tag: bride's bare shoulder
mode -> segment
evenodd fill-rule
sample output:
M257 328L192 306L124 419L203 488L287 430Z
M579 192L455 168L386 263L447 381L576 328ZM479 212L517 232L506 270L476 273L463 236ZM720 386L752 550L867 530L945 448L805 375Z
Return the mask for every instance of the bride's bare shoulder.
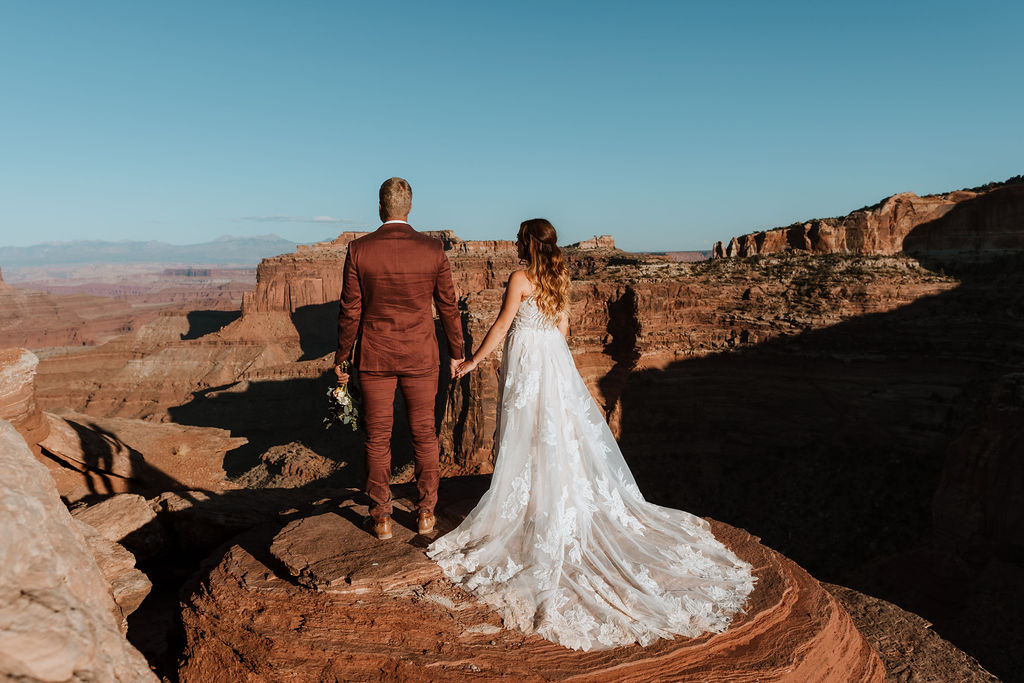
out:
M517 270L512 272L509 278L507 286L507 290L509 294L516 294L522 299L531 293L534 287L525 270Z

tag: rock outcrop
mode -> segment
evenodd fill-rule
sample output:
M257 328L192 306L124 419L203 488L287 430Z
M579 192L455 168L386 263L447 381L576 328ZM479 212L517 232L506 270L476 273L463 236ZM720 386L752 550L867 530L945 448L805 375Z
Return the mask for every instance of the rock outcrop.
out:
M143 656L125 640L119 628L124 616L83 533L60 500L45 467L36 460L20 434L7 421L0 421L0 678L30 681L157 681ZM128 603L138 600L139 590L120 585L117 595Z
M166 549L168 542L161 524L153 524L158 515L153 505L139 494L117 494L91 505L80 504L71 508L71 515L79 522L85 523L106 540L122 545L127 549L139 560L146 560L156 556Z
M158 424L135 419L94 417L63 409L60 415L41 411L36 400L35 378L38 361L33 353L24 349L1 349L0 354L0 419L11 421L50 472L64 500L74 501L95 493L108 494L139 490L153 494L173 489L196 488L224 489L234 487L227 481L223 465L224 453L246 444L246 438L231 436L226 430L170 424Z
M243 316L269 312L281 312L294 313L304 308L325 305L335 306L340 296L344 262L348 244L353 240L368 233L346 232L333 241L300 247L296 252L262 260L257 270L257 288L244 297L242 309ZM516 260L515 242L511 241L466 241L459 238L451 231L425 231L444 243L453 266L453 277L457 290L462 293L503 286Z
M1024 220L1024 181L1018 180L1007 185L981 191L957 191L945 194L920 197L910 191L891 196L877 205L856 211L844 217L819 219L735 237L725 247L721 241L713 245L714 258L742 257L793 250L817 253L894 254L904 250L910 253L980 254L1010 250L1024 250L1024 233L1019 229Z
M75 518L74 523L78 527L110 588L111 595L118 609L119 627L122 634L126 634L128 629L127 619L141 604L150 592L153 584L144 573L136 568L136 557L122 545L109 539L87 523Z
M179 674L182 682L245 678L250 681L390 680L514 679L543 681L579 677L588 680L686 680L695 677L737 681L884 680L883 664L836 600L799 566L763 546L750 533L713 521L715 535L757 568L758 582L746 610L725 633L582 654L502 627L500 618L485 605L449 582L425 555L413 532L400 524L392 541L380 542L357 527L363 509L346 504L293 520L284 527L259 527L229 543L221 558L183 592L186 648ZM464 494L480 486L446 480L440 519L442 533L453 527L475 501Z
M18 430L29 444L36 444L49 434L49 425L36 400L35 377L38 364L37 356L25 349L15 348L0 349L0 418L9 422Z
M69 408L93 415L167 420L166 407L188 402L195 392L226 387L269 368L295 364L302 354L299 337L287 314L269 313L270 322L280 318L280 327L269 326L267 318L256 315L257 320L240 320L225 330L190 339L191 323L187 315L162 315L134 332L103 345L66 354L47 356L40 367L37 382L38 401L45 410Z
M886 666L888 681L924 681L970 683L998 683L999 679L984 668L973 658L955 647L932 630L931 624L917 615L906 611L891 603L842 586L822 584L846 609L860 632L878 651Z
M591 239L583 240L573 245L571 245L579 249L614 249L615 245L614 238L610 235L595 236Z

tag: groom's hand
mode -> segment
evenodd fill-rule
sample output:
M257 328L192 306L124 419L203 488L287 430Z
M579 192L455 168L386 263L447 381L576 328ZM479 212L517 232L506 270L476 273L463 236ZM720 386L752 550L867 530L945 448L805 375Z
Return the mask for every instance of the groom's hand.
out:
M338 385L343 386L347 384L349 380L349 374L342 372L340 365L335 365L334 370L337 377L337 381Z
M470 359L469 361L461 362L453 375L453 379L459 379L470 372L477 367L477 363Z
M459 366L463 363L465 359L463 358L455 359L453 358L449 360L449 365L450 377L455 380L456 376L456 372Z

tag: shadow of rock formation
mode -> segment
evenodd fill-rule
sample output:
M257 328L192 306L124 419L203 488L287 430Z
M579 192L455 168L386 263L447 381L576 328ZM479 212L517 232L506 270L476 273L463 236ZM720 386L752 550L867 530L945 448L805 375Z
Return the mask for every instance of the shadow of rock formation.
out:
M362 433L336 428L325 430L323 423L328 403L326 392L334 384L332 376L324 374L316 377L241 381L237 384L196 392L188 403L167 409L174 422L185 425L214 426L229 430L232 435L246 437L248 443L227 453L223 465L229 477L235 477L257 465L262 454L272 447L298 441L327 457L351 457L362 453ZM396 420L396 433L400 433L401 423Z
M998 674L1010 677L1024 668L1024 640L1012 606L1024 602L1021 503L1024 498L1020 422L991 449L957 450L957 439L992 428L993 394L1021 391L1011 380L1024 370L1024 256L1006 253L985 259L920 255L929 268L943 268L960 279L961 286L886 313L869 315L791 337L632 374L623 393L620 444L643 491L652 501L728 521L751 531L819 577L886 598L933 621L938 632L972 654ZM999 470L1004 477L977 476L954 492L939 484L954 466L958 471ZM956 519L959 544L949 544L951 518Z
M301 360L311 360L319 358L329 353L333 354L337 347L337 325L339 309L338 301L331 301L326 303L302 306L295 310L291 315L292 321L299 333L299 341L302 352Z
M193 340L218 331L240 317L240 311L208 310L195 310L187 312L188 330L182 335L181 340Z

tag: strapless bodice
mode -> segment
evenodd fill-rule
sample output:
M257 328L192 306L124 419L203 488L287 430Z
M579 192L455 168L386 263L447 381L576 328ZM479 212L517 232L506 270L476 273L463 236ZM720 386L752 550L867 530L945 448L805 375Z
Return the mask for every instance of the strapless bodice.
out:
M534 330L539 331L557 330L557 325L544 315L540 310L533 295L530 295L522 301L511 326L512 331Z

